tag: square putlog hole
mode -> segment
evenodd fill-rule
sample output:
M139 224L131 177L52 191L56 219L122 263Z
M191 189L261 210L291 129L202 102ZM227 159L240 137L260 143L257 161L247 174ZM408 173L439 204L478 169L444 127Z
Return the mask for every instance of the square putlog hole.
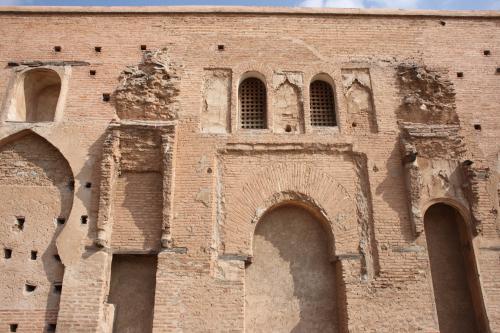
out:
M462 72L457 72L457 77L459 78L463 78L464 77L464 73Z
M25 217L23 216L17 216L16 219L16 225L18 229L18 230L22 231L24 229L25 221Z
M28 283L26 284L25 285L25 291L29 293L31 293L35 291L37 287L33 284Z
M102 51L102 47L100 46L95 46L95 52L100 53Z
M478 131L481 131L482 129L481 125L479 124L474 124L474 129Z
M217 44L217 49L220 51L224 51L225 50L225 46L223 44L219 44L218 46Z
M88 222L88 216L86 215L82 215L81 218L81 223L82 225L86 225Z
M9 331L12 332L17 332L18 326L18 324L16 323L14 324L9 324Z
M103 93L102 96L102 100L105 102L109 102L111 97L109 93Z
M143 51L147 50L147 46L146 45L142 45L141 44L140 49Z
M37 251L31 251L31 255L30 256L31 260L37 260Z
M57 52L61 52L62 51L62 47L60 46L54 46L54 51Z
M4 248L4 258L6 259L10 259L12 256L12 249L6 248Z
M483 52L484 56L490 56L491 54L490 50L484 50Z
M95 76L96 74L96 70L90 70L89 73L91 76Z

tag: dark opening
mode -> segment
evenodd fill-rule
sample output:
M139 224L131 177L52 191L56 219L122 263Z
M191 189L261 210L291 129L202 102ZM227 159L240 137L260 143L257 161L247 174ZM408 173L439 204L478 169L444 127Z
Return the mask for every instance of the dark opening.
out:
M35 291L36 287L35 285L29 284L25 284L25 289L27 292L31 292Z
M59 294L62 292L62 284L60 283L56 283L55 282L54 287L53 289L54 293Z
M47 325L47 332L55 332L56 330L56 325L55 323L51 323Z
M8 62L8 67L15 67L19 66L19 63L13 62Z
M90 182L86 182L85 184L85 188L91 188L92 187L92 183Z
M441 26L445 26L446 24L446 22L441 20L440 23Z
M88 222L88 216L86 215L82 215L81 218L81 224L87 224Z
M145 50L147 50L147 46L146 45L142 45L141 44L140 49L144 51Z
M95 52L101 52L102 48L103 47L97 46L95 48Z
M68 182L68 188L72 191L74 190L74 186L75 184L74 180L72 180Z
M425 214L424 224L431 270L432 281L440 332L486 332L482 300L472 243L471 234L467 229L465 222L457 210L450 206L439 203L430 207Z
M210 174L213 172L211 168L207 168L207 173Z
M225 48L225 46L221 44L220 44L217 46L219 51L223 51Z
M95 76L96 74L96 70L90 70L89 72L91 76Z
M355 122L354 122L350 125L353 127L357 127L357 123Z
M56 220L58 225L64 225L66 221L66 219L62 217L58 217Z
M12 256L12 249L4 248L4 258L6 259L10 259Z
M482 129L480 124L474 124L474 129L480 131Z
M25 221L25 217L21 216L17 216L19 217L16 217L16 225L19 230L23 230L24 228Z
M53 256L56 261L61 262L61 259L59 255L57 254L53 255Z
M286 125L285 130L285 132L291 132L292 130L291 126L290 125Z
M113 329L113 333L132 332L151 333L152 329L154 306L154 300L156 281L157 257L150 255L113 255L112 261L111 280L108 301L115 305L115 317Z
M54 51L57 52L61 52L62 51L62 47L60 46L54 46Z
M18 326L18 324L9 324L10 332L17 332Z
M103 93L102 98L104 102L106 102L110 101L110 94L108 93Z
M457 77L461 78L464 77L464 73L462 72L457 72Z
M37 260L37 251L31 251L31 260Z
M483 53L486 57L487 56L491 55L491 54L490 50L484 50Z
M500 74L500 67L496 68L496 73L499 74Z

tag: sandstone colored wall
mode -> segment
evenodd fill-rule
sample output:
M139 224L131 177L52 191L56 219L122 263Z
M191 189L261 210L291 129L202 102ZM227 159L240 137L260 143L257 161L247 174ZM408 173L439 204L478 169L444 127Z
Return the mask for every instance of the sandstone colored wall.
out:
M247 315L247 274L260 253L254 247L256 226L269 210L284 204L304 209L324 224L325 235L334 240L321 255L335 263L335 296L330 299L338 314L336 330L354 332L439 332L440 326L424 224L425 211L435 203L446 203L462 215L480 281L479 301L473 306L482 313L485 331L500 332L499 144L500 66L500 15L496 12L426 12L257 8L147 8L143 9L43 8L1 8L0 13L0 155L0 242L5 249L12 248L12 258L1 258L0 330L23 332L112 332L116 308L108 299L112 282L113 255L158 255L152 325L152 332L244 332ZM61 88L53 122L9 122L20 77L32 68L51 68L61 77ZM267 87L268 128L260 130L239 129L238 84L251 74L260 78ZM309 82L317 77L330 78L334 90L337 126L325 128L310 125ZM62 294L53 296L49 286L62 277ZM25 283L39 283L34 295L24 295ZM25 231L15 230L16 216L25 215ZM57 250L61 263L40 264L52 254ZM305 242L295 245L298 255L312 250ZM30 252L36 246L40 263L31 263ZM54 217L65 215L65 225L55 226ZM52 267L58 267L56 277L46 273ZM300 324L292 315L285 320Z

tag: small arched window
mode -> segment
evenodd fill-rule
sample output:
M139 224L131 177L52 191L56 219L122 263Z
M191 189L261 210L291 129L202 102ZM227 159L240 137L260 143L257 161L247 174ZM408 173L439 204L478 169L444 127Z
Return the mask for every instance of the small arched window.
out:
M267 111L266 88L263 82L257 78L251 77L242 81L239 87L239 100L240 122L241 129L263 129L267 128Z
M310 106L311 126L336 126L335 106L332 86L328 83L324 81L320 80L314 80L310 85Z

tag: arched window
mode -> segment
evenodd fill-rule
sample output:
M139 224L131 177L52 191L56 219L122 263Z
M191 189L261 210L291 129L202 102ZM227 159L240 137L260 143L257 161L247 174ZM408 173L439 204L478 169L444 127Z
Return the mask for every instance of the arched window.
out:
M13 106L11 111L9 111L8 120L12 121L31 122L39 122L54 121L57 106L61 89L61 79L58 73L53 70L46 68L37 68L25 72L20 80L13 99Z
M263 82L257 78L251 77L242 81L239 87L239 101L240 123L241 128L246 129L263 129L267 128L267 113L266 88Z
M314 80L310 85L310 106L311 126L337 126L336 120L334 99L332 86L328 83L324 81L320 80Z

